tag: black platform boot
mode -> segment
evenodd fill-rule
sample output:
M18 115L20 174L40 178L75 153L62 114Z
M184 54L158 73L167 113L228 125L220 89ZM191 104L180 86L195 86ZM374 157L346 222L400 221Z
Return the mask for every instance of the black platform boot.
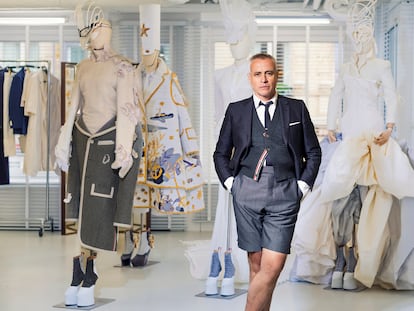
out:
M94 293L94 289L98 276L96 272L96 267L95 262L96 256L90 256L87 260L86 267L86 271L83 283L78 292L77 299L77 307L85 307L90 306L95 304Z
M148 260L151 249L150 234L147 232L142 232L141 234L140 243L139 245L137 254L131 259L131 265L134 267L145 266L148 262Z
M125 232L125 241L124 252L121 256L121 265L124 266L130 266L131 264L131 257L135 247L135 244L133 236L133 231L131 230L129 230Z
M79 287L84 279L85 274L82 268L81 264L83 256L81 255L80 255L73 258L73 266L72 281L69 287L65 292L65 305L70 306L77 305L77 296Z

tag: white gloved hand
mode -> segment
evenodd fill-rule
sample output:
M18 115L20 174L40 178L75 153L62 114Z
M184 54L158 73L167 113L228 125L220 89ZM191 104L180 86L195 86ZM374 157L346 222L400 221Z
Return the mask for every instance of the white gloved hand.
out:
M124 178L128 172L131 168L133 164L133 162L132 157L130 157L126 159L122 161L123 160L117 160L117 159L112 163L111 168L114 169L119 169L119 173L118 174L120 178Z

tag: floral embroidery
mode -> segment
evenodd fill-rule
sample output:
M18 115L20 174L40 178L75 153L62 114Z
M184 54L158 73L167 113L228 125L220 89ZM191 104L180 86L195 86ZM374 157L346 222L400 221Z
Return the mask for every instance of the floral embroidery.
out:
M122 105L120 109L123 114L129 118L129 119L133 124L137 124L139 122L140 118L140 112L137 106L130 102L128 102L123 105Z
M148 172L150 180L157 184L160 184L169 180L177 175L181 175L181 171L179 163L180 155L179 153L174 153L174 148L170 148L163 152L160 157L155 158L150 164Z

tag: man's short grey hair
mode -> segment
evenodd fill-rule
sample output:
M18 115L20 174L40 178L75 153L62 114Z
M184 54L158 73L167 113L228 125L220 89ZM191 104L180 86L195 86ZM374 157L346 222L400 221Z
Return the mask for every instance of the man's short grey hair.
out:
M257 59L262 59L262 60L266 59L270 59L274 63L274 67L277 72L277 62L275 58L271 54L263 53L258 53L250 57L250 62L251 62Z

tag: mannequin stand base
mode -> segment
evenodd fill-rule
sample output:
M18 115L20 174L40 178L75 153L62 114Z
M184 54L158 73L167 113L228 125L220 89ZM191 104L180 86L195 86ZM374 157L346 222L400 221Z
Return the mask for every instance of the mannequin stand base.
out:
M64 302L53 306L53 307L58 308L68 309L75 310L92 310L99 307L115 301L115 299L101 298L95 298L95 304L91 306L83 307L79 307L75 305L73 306L66 306Z
M325 287L324 289L327 290L339 291L354 292L360 292L368 288L362 285L360 285L356 288L354 289L350 289L346 290L348 289L338 288L333 288L330 286Z
M214 295L206 295L205 292L200 293L195 296L198 297L210 298L219 299L232 299L248 292L244 289L235 289L235 293L233 295L229 296L224 296L220 295L220 288L218 288L218 294Z
M142 269L146 267L147 267L160 263L159 261L153 261L149 260L146 264L147 265L141 266L133 266L129 265L129 266L127 265L123 266L119 264L118 265L114 265L114 267L119 268L123 268L138 269Z

